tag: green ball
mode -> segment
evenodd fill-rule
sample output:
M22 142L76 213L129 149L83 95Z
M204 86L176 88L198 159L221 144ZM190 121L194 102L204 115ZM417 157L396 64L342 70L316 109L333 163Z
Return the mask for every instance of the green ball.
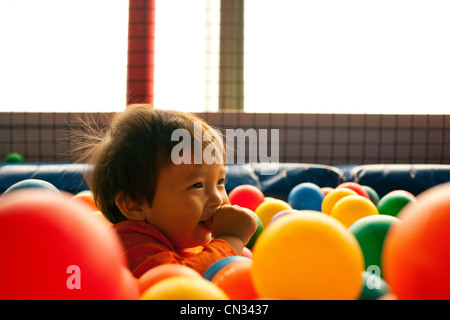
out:
M371 266L376 266L382 269L381 260L383 247L385 238L388 231L392 225L400 221L398 218L387 215L370 215L372 216L367 216L358 220L349 227L349 229L356 238L362 250L366 269L371 268Z
M363 271L363 279L362 290L360 295L359 300L375 300L385 295L390 292L390 288L388 284L378 275L376 273L367 271Z
M254 245L257 239L263 230L263 225L259 217L252 211L251 210L252 215L258 222L258 226L255 232L251 238L250 239L246 246L249 249L251 249Z
M24 163L25 161L25 157L19 153L13 152L14 153L10 153L4 157L3 162L8 163Z
M377 205L380 199L378 193L372 188L368 186L364 185L360 186L365 190L366 190L369 195L371 201L376 205Z
M414 197L409 195L405 193L389 193L380 199L377 205L377 208L380 214L389 215L396 217L401 210L408 204L416 201Z

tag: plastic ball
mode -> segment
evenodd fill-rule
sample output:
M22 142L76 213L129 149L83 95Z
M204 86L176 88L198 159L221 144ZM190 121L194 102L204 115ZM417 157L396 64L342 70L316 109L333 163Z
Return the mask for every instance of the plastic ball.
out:
M359 300L376 300L390 293L390 288L388 284L378 275L372 272L364 271L363 274L363 282L362 291Z
M84 203L90 207L94 212L99 210L95 203L92 193L90 190L84 190L74 195L71 199L73 201L79 201Z
M382 268L381 263L381 259L384 242L387 233L393 224L400 222L398 218L391 216L378 214L380 215L373 215L361 218L350 226L349 229L358 241L363 253L366 269L376 265L380 270L380 277Z
M23 189L43 189L58 193L60 192L54 185L49 182L43 180L37 179L26 179L15 183L6 189L4 193L3 192L3 196L11 192Z
M25 157L21 154L16 152L13 152L6 155L3 160L4 163L25 163L26 161Z
M380 214L390 215L393 216L397 216L404 207L410 203L416 203L416 198L407 194L408 193L402 193L398 192L396 193L390 193L381 198L377 205L377 208Z
M258 215L252 211L248 212L257 220L258 224L256 231L254 233L246 245L246 249L247 248L251 249L259 236L263 230L263 225Z
M400 223L395 224L387 234L382 256L383 270L384 277L390 286L393 292L399 300L408 299L422 300L427 299L450 299L450 245L450 232L450 183L445 183L434 187L418 195L416 204L405 207L398 216Z
M360 195L370 200L370 197L367 191L359 184L355 182L345 182L337 186L337 188L347 188L355 191L359 195Z
M134 277L132 273L127 267L123 266L121 267L122 271L122 286L121 290L123 294L122 300L134 300L138 299L141 293L139 289L138 279Z
M253 255L252 251L249 248L245 247L244 247L242 252L242 256L247 258L252 259Z
M393 190L388 193L389 194L395 194L399 193L401 194L405 194L415 199L416 198L411 192L404 190L399 189L397 190Z
M202 277L199 273L193 269L183 265L175 264L163 264L155 267L145 272L138 280L139 288L141 293L142 293L156 283L164 279L175 276L181 276Z
M254 288L251 276L251 270L252 260L242 260L230 264L223 268L212 278L211 282L215 284L223 290L231 300L252 300L257 298L257 294Z
M351 195L356 195L358 194L354 191L350 189L344 188L338 188L340 189L335 189L329 193L325 196L322 202L321 209L322 212L326 214L330 214L332 209L337 202L344 197Z
M321 189L324 194L325 197L329 192L330 192L334 190L334 188L328 187L322 187Z
M380 199L380 198L377 192L372 188L370 186L362 185L362 187L368 194L371 201L376 205L377 205Z
M316 185L312 183L307 182L305 183L301 183L294 187L289 193L288 198L288 202L293 209L300 210L310 210L321 211L321 207L324 196L323 191Z
M266 228L270 222L270 221L274 215L281 211L293 208L286 202L282 200L271 198L273 199L267 199L256 208L255 213L259 218L263 226L263 228Z
M130 296L131 292L138 292L130 288L133 284L124 270L126 263L122 245L116 233L92 215L85 205L69 201L71 196L65 193L55 194L49 190L29 189L14 191L0 199L0 257L0 299L136 299L140 296Z
M246 260L250 260L249 258L242 256L227 256L229 257L222 258L215 262L204 272L203 277L207 280L212 280L216 273L223 268L229 264L237 261Z
M236 187L228 193L228 197L231 205L235 204L249 209L253 211L263 202L265 198L263 192L255 186L246 184L247 185L241 185Z
M334 218L338 220L347 227L350 227L353 223L362 218L367 216L374 215L379 215L378 211L375 205L368 199L359 195L351 195L344 197L337 202L332 209L330 215Z
M188 276L174 276L160 281L152 286L143 293L140 298L142 300L229 300L229 298L224 291L214 284L206 279Z
M93 215L104 223L108 226L112 226L114 224L100 211L93 211L92 214Z
M292 214L299 213L299 210L289 209L285 209L287 210L283 210L275 214L271 219L269 223L269 225L278 219L284 216Z
M262 233L254 247L251 273L256 292L261 297L268 297L276 299L357 299L361 291L361 274L364 269L363 255L357 241L351 232L340 223L329 216L312 211L305 211L300 214L292 214L277 220Z

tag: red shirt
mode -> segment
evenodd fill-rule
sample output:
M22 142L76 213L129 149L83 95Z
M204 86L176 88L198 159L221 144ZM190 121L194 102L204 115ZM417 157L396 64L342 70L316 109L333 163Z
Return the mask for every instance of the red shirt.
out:
M202 274L206 271L208 267L219 259L229 256L238 255L236 251L225 241L220 239L214 239L207 246L193 248L182 250L176 250L167 238L157 229L151 225L143 221L138 221L128 220L113 225L123 244L124 245L129 267L135 277L139 278L143 274L150 269L158 265L170 263L181 264L191 268Z

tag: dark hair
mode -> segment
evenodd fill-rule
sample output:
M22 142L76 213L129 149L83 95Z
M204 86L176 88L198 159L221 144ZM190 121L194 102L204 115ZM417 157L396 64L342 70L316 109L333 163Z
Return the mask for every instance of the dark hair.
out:
M113 224L127 219L115 204L115 198L119 192L123 192L132 200L141 203L145 200L152 205L159 176L161 169L172 164L171 157L172 149L180 142L171 140L172 134L176 129L185 129L190 134L192 141L199 138L194 136L194 123L201 120L203 133L211 128L208 124L196 116L188 113L155 109L148 105L136 104L128 106L125 110L115 116L106 132L101 133L96 130L88 130L89 134L85 133L83 141L77 149L80 153L79 161L86 162L92 166L85 176L86 180L98 207L102 212ZM206 142L202 141L202 149Z

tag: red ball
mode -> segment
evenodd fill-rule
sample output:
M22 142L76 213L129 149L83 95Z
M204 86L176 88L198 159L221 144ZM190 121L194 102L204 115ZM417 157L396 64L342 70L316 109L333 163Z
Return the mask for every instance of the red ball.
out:
M228 196L231 205L235 204L249 209L253 211L264 201L265 197L262 191L256 187L252 185L241 185L236 187L230 192Z
M218 271L211 281L224 291L231 300L252 300L258 298L258 296L255 290L251 276L251 272L252 260L244 260L231 263Z
M370 196L366 190L359 184L354 182L346 182L337 186L337 188L346 188L350 189L354 191L359 195L363 196L371 201Z
M398 215L400 222L394 225L387 234L383 249L382 259L383 273L394 294L401 300L406 299L422 300L427 299L450 299L450 245L450 196L450 183L446 183L430 189L417 196L417 202L413 204L408 204Z
M71 195L63 193L59 194L39 189L24 189L8 194L0 199L0 299L138 299L137 282L131 281L130 274L125 270L126 262L121 242L112 229L95 217L87 206L70 200Z

